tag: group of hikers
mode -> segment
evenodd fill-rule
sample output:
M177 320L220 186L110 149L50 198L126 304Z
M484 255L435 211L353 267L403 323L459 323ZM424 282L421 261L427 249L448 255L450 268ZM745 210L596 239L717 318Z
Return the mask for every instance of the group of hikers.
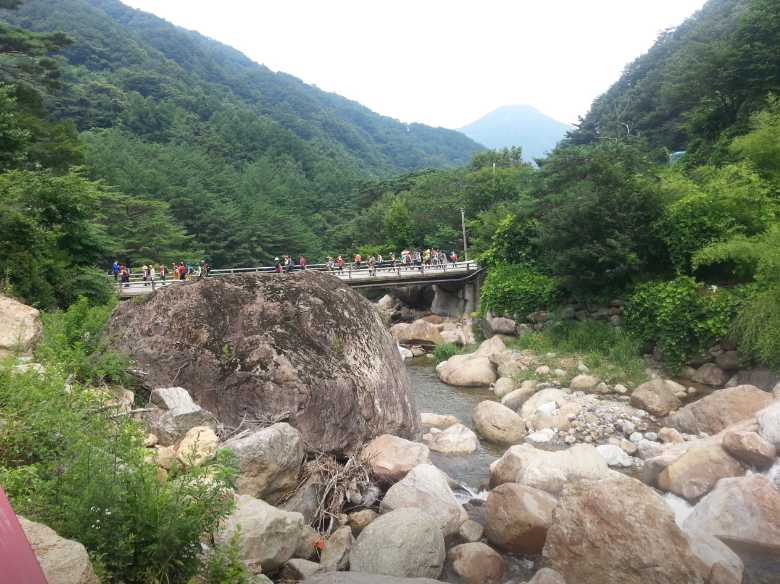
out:
M346 271L351 276L352 272L367 269L370 276L375 276L379 268L399 273L403 270L418 270L423 271L427 268L446 270L448 264L456 264L459 260L457 252L453 251L448 254L437 248L411 250L405 249L399 254L392 253L386 258L380 253L370 255L366 261L361 254L357 253L348 261L341 255L336 257L328 256L324 268L330 273L342 274ZM156 282L161 282L163 286L169 279L173 281L189 281L209 276L210 266L205 260L194 264L181 261L172 263L169 269L163 262L156 269L153 263L145 264L140 268L144 285L154 287ZM292 256L286 255L275 258L273 272L282 274L309 268L309 264L305 256L300 255L296 264ZM115 281L125 286L130 286L132 271L130 267L115 260L112 265L112 272Z
M328 257L326 263L326 269L330 272L343 273L346 267L349 272L367 267L370 276L375 276L378 269L387 269L396 271L416 269L423 271L427 267L446 269L448 263L456 264L459 260L457 253L453 250L449 255L442 250L429 248L424 250L418 249L413 251L405 249L397 257L395 253L390 253L387 259L382 254L370 255L365 262L360 252L354 255L352 262L348 264L341 255L336 258Z
M177 263L173 261L169 269L163 262L156 268L154 263L146 263L140 268L143 284L154 287L156 281L166 283L169 279L173 281L189 281L209 276L210 268L208 262L202 261L198 264L185 263L181 261ZM130 284L132 268L115 260L112 265L112 273L115 281L125 286Z

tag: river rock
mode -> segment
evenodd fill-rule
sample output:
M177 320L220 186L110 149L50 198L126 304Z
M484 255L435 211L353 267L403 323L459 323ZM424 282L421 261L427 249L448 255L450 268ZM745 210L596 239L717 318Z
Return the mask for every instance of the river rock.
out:
M592 445L578 444L564 450L556 451L542 451L524 443L508 449L500 459L490 465L490 483L493 487L506 483L514 482L539 489L555 495L559 494L566 482L575 479L592 479L596 480L612 476L612 472L605 461Z
M299 472L304 458L304 448L300 433L287 423L278 423L268 427L237 436L224 443L223 447L236 455L239 465L239 475L237 479L238 492L260 498L272 503L297 486Z
M771 466L774 462L777 455L775 446L770 443L755 432L745 431L726 431L723 436L722 447L731 455L735 458L749 465L761 468Z
M318 563L303 559L297 558L291 558L285 565L281 572L281 579L286 582L297 582L306 580L310 577L322 571L322 566Z
M711 534L727 544L734 546L773 553L780 553L780 492L765 476L753 474L744 477L728 478L719 481L715 488L699 502L684 523L686 529Z
M420 319L410 324L404 323L395 324L390 329L391 334L399 344L408 345L422 345L431 346L443 344L445 342L441 335L438 327L424 320Z
M154 389L151 393L151 402L158 407L144 414L144 423L149 431L157 436L160 444L170 446L181 440L190 429L201 426L216 428L217 420L213 415L196 404L187 390L181 387L165 387Z
M477 542L482 538L484 531L483 525L471 519L466 519L461 525L458 532L459 536L463 541L468 543Z
M476 542L457 545L448 552L448 559L451 563L454 571L466 584L499 584L503 583L506 570L504 559L500 555L487 545L483 543Z
M716 365L725 371L734 371L738 369L740 362L738 351L730 350L732 351L725 351L716 356Z
M622 467L627 468L633 466L633 463L630 456L619 446L611 444L606 444L595 447L598 453L610 467Z
M377 518L380 515L372 509L365 509L348 514L348 523L352 530L353 534L357 536L361 531Z
M567 484L554 512L552 525L548 531L543 554L546 562L569 582L579 584L707 584L710 570L708 565L695 554L685 533L676 525L673 511L651 488L632 478L611 478L599 481L583 480Z
M320 563L324 571L335 571L346 570L349 565L349 555L355 540L350 526L343 526L335 530L328 539L321 554Z
M549 568L542 568L535 573L533 578L527 584L567 584L563 577L556 571Z
M485 322L489 336L498 335L505 335L512 336L516 335L517 325L513 319L504 317L497 317L490 315L488 315Z
M463 424L458 423L440 432L433 434L428 434L427 440L424 436L424 441L431 451L438 452L444 454L460 455L469 454L475 452L479 445L479 441L475 433Z
M362 453L362 457L370 466L373 476L383 484L391 484L400 480L413 468L419 464L430 463L429 448L423 444L407 440L393 435L386 434L376 438L366 445Z
M756 419L758 423L758 431L762 438L777 448L780 448L780 399L767 407L759 411L756 415Z
M771 391L774 386L780 382L780 376L774 371L765 366L752 367L754 368L743 369L738 372L736 376L738 385L752 385L760 388L766 391Z
M681 406L681 402L676 396L679 392L686 391L684 387L670 380L655 379L642 384L633 391L630 398L630 404L635 407L646 411L655 416L664 416L677 409Z
M350 557L351 570L373 575L377 574L409 578L420 577L437 579L441 574L445 559L445 549L444 538L438 522L425 512L418 509L402 508L381 516L363 530L354 545ZM380 582L379 579L365 579L366 583ZM344 580L334 580L334 582L344 582Z
M697 369L693 371L691 377L693 381L707 385L718 387L725 385L729 377L720 367L712 363L705 363Z
M176 452L176 456L181 463L186 466L198 466L214 455L217 450L219 439L212 429L208 427L201 426L190 429L177 447Z
M659 488L690 500L695 500L709 492L719 480L725 477L741 476L745 470L740 463L728 454L717 444L712 445L692 447L676 460L665 468L658 477L657 482Z
M502 401L504 397L510 393L515 390L516 384L514 380L510 377L500 377L495 383L493 389L495 396Z
M537 392L534 395L524 402L519 412L520 416L524 419L529 419L538 413L540 407L549 403L554 403L556 408L560 407L568 401L571 397L569 393L563 390L555 388L547 388Z
M303 517L300 513L288 512L278 509L259 499L245 495L238 495L235 508L229 517L224 520L215 536L215 542L219 545L226 545L240 526L239 541L240 557L253 573L259 573L264 569L272 571L280 567L291 558L296 551L302 535L304 524Z
M471 354L465 355L456 355L438 365L437 372L441 380L448 385L463 387L475 387L488 386L496 382L497 378L495 366L488 357L481 356L476 357Z
M11 354L30 354L33 349L42 336L42 323L39 311L4 295L0 293L0 361Z
M160 289L143 303L122 303L115 311L107 330L112 347L129 355L146 374L145 382L154 387L171 386L173 379L190 390L195 401L227 425L237 427L245 419L285 419L301 433L306 450L318 452L351 453L361 445L384 432L412 438L419 430L409 379L392 336L387 331L378 312L370 302L336 278L320 272L308 270L291 274L247 274L205 279L185 285Z
M681 433L676 429L667 427L662 427L658 432L658 437L660 441L666 444L670 444L681 443L685 442L685 439Z
M666 424L682 432L695 435L700 433L715 434L736 423L751 417L772 402L772 395L754 386L744 385L718 390L707 396L683 407L666 419Z
M460 420L456 417L451 415L444 415L432 413L420 413L421 426L431 428L445 429L456 424L460 424Z
M505 395L501 399L501 403L506 406L515 411L519 411L523 404L527 401L537 392L535 380L527 380L518 388Z
M489 401L481 401L474 410L473 419L476 431L488 441L506 444L515 444L523 440L527 432L526 425L519 415L507 407L497 402Z
M444 537L457 533L458 529L466 517L464 509L456 499L449 486L449 481L442 471L430 464L420 464L412 469L404 478L389 489L382 500L380 507L380 513L388 513L401 508L413 508L425 512L436 521Z
M347 572L331 572L329 573L320 573L306 580L306 584L441 584L438 580L434 580L429 578L407 578L365 573Z
M505 483L490 491L486 502L487 512L485 535L489 541L500 548L509 552L535 554L540 553L544 545L547 532L551 524L553 511L557 503L556 499L544 491L515 483Z
M712 535L688 530L684 530L687 536L693 553L707 565L710 571L710 578L706 584L742 584L744 567L741 558L727 546Z
M17 516L26 537L49 584L100 584L99 580L94 571L88 554L84 546L79 542L60 537L55 531L45 525L28 520L21 516ZM6 552L10 553L9 548L4 545Z
M588 393L594 392L601 381L595 376L587 374L581 374L574 377L570 382L569 386L572 391L582 391Z

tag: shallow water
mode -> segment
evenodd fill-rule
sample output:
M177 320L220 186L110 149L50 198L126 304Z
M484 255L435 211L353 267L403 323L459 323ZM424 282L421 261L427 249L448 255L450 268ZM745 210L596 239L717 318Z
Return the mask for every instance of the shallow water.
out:
M495 399L493 392L488 388L459 388L446 385L440 381L430 360L423 358L407 362L407 368L414 391L418 411L454 415L465 425L473 430L472 413L479 401ZM444 471L454 480L462 484L475 494L487 488L490 464L502 455L506 448L481 441L477 452L470 455L444 455L432 452L431 459L433 463ZM469 499L468 493L461 493L459 498Z

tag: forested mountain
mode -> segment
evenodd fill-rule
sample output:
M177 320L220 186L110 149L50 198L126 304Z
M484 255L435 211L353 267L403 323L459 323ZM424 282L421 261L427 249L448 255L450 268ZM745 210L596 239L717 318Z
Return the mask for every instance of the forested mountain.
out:
M458 132L415 124L408 125L374 113L359 104L307 85L290 75L272 72L229 47L112 0L27 0L17 9L0 13L5 22L32 31L65 33L71 42L61 53L61 82L57 90L40 92L48 118L74 124L81 135L79 149L90 178L100 179L124 194L167 204L170 213L189 238L189 244L180 247L192 258L207 257L216 265L244 265L265 262L282 253L320 256L327 245L322 239L328 228L359 210L352 194L355 183L429 167L445 167L465 163L481 147ZM161 260L170 254L140 243L133 248L119 246L116 252L130 261ZM118 206L111 220L129 225L138 221L137 210L125 212ZM2 70L6 83L20 81L15 74Z
M573 128L545 115L530 105L511 105L501 107L489 113L478 120L460 129L462 133L488 148L495 149L507 148L515 146L521 147L525 160L530 161L544 156L554 149L557 143Z
M619 81L594 102L591 109L571 137L573 144L591 143L605 137L641 136L647 139L650 145L671 151L687 150L696 161L703 162L714 156L722 156L726 145L735 136L747 132L751 114L765 106L768 93L780 91L780 17L777 10L777 0L710 0L699 12L676 28L664 32L650 50L627 66Z

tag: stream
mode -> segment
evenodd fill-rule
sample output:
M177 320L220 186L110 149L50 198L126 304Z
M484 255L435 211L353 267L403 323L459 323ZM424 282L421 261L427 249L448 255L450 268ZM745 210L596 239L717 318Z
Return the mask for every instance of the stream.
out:
M431 360L423 357L406 361L407 369L414 392L418 412L428 412L454 415L465 425L473 430L472 413L479 401L496 398L490 388L460 388L447 385L440 381ZM430 452L431 462L463 487L455 490L455 495L473 518L484 513L483 504L487 494L490 464L501 456L506 448L481 440L477 451L469 455L445 455ZM742 584L780 584L780 557L776 554L769 554L746 550L738 550L745 569ZM529 580L540 566L541 558L502 554L507 564L506 583L517 583ZM692 510L691 505L686 501L667 493L664 498L675 513L679 525ZM442 577L447 583L458 584L462 582L448 564ZM775 483L780 483L780 463L766 473Z

